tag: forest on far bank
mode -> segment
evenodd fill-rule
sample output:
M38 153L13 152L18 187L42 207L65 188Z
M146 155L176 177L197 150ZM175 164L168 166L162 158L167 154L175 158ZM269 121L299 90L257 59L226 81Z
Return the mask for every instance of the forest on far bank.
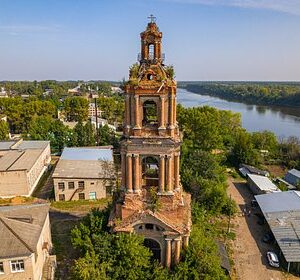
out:
M220 81L210 82L194 81L192 82L184 81L182 82L178 82L178 87L183 88L191 92L199 94L204 94L221 98L227 100L259 105L269 105L297 107L300 107L300 82L224 82Z

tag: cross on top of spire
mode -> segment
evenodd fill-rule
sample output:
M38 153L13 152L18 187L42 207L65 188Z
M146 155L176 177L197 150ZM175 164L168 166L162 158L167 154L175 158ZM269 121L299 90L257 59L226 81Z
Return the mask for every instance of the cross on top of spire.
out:
M151 23L155 23L156 19L156 18L153 14L149 14L151 15L147 18L151 20L150 21Z

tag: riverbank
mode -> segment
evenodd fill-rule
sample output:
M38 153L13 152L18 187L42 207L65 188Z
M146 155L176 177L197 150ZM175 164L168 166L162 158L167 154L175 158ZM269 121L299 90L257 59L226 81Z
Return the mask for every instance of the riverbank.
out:
M300 108L300 83L259 82L179 82L178 86L191 92L198 94L213 96L224 99L229 101L240 102L252 105L269 106L280 106Z
M190 92L185 89L178 88L177 97L177 101L185 107L210 106L222 110L228 110L240 113L242 118L242 126L250 132L268 130L274 132L278 138L286 138L292 136L300 137L300 109L296 108L275 106L265 106L251 105L240 102L234 102L225 100L220 98L207 95L202 95Z

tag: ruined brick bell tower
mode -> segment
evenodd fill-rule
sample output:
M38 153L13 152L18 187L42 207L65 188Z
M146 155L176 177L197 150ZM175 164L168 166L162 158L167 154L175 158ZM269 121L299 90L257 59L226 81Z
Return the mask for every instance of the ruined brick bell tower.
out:
M122 173L121 190L114 202L114 206L110 218L110 224L114 232L134 232L145 237L144 243L153 253L153 257L167 267L178 264L182 247L187 247L189 238L191 223L190 196L182 190L179 173L180 165L180 135L176 119L176 83L174 79L173 67L163 65L164 57L162 50L162 34L159 30L154 17L150 15L150 20L145 31L141 33L141 52L138 59L139 63L133 65L130 69L129 80L125 89L125 102L124 139L121 144L121 159Z

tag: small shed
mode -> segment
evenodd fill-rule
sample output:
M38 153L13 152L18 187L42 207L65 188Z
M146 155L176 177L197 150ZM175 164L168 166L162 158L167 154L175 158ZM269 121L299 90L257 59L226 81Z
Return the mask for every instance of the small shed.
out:
M300 184L300 171L296 169L292 169L288 171L284 178L284 180L293 185L294 186L298 186L296 185Z
M247 181L248 185L251 190L255 195L268 193L277 192L281 192L281 190L268 178L264 176L256 175L252 174L248 174Z
M241 174L245 177L247 177L247 175L252 174L264 176L269 176L269 172L267 171L261 170L255 167L249 165L243 164L241 164L239 170Z

